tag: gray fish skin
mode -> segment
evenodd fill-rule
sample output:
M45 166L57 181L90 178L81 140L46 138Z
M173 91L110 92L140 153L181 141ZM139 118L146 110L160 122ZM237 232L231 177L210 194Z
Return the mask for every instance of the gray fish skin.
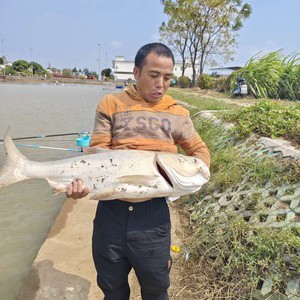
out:
M75 179L83 179L84 185L89 188L91 199L97 200L124 199L137 199L158 197L165 196L177 198L184 195L193 193L199 190L204 184L208 182L210 174L208 169L204 162L197 158L176 154L161 152L134 150L104 150L98 153L79 156L74 158L45 162L36 162L28 159L17 149L8 132L5 134L4 143L7 154L3 165L0 169L0 189L11 184L25 180L37 178L47 180L50 186L57 192L65 192L69 184ZM165 173L163 176L161 169Z

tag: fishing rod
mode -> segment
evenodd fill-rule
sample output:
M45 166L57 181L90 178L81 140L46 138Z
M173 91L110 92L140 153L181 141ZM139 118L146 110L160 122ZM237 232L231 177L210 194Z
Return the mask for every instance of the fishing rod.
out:
M22 137L12 138L12 140L21 140L28 139L43 138L52 137L65 136L76 135L78 136L86 134L90 134L93 132L89 131L85 131L87 132L81 132L63 133L59 134L41 135L32 136ZM0 139L0 142L3 142L4 140L5 139Z
M12 140L20 140L24 139L41 138L59 136L76 135L80 136L76 139L76 145L81 148L76 149L72 148L65 148L46 146L28 144L16 144L16 146L23 147L33 148L38 149L49 149L66 151L77 152L84 152L82 147L88 147L90 142L91 136L87 135L88 134L92 132L81 132L79 133L65 133L61 134L43 135L33 136L29 137L15 138ZM0 144L4 144L3 141L5 140L0 140ZM80 135L84 135L81 138Z
M39 149L47 149L58 150L74 152L83 152L83 148L82 147L77 149L71 148L61 148L57 147L43 146L38 145L24 144L16 144L16 146L21 147L25 147ZM2 142L0 142L0 144L5 144Z
M64 151L79 152L83 152L83 149L64 148L55 147L45 146L36 145L24 144L16 144L17 146L24 147L35 148L40 149L38 148L43 149L47 149L60 150Z

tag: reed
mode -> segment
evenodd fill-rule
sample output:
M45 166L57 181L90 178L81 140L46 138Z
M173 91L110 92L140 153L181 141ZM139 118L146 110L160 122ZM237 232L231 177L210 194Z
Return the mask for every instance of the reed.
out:
M300 100L300 54L297 53L286 56L283 55L282 49L268 53L261 57L259 53L250 58L250 59L242 69L235 73L232 79L231 85L239 77L244 78L247 82L250 93L256 98L286 99L291 100Z

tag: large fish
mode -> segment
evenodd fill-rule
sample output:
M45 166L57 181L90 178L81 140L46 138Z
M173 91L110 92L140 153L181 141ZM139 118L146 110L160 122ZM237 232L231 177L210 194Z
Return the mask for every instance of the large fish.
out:
M6 150L6 158L3 165L0 169L0 189L11 184L25 180L37 178L46 179L55 192L65 192L69 184L75 179L80 178L89 189L91 194L91 199L98 200L105 200L122 198L127 199L150 198L162 196L167 196L174 199L184 195L196 192L209 180L209 169L203 161L194 157L162 152L135 150L104 150L95 154L89 154L63 160L44 162L36 162L28 159L17 149L8 132L7 132L4 139L4 143Z

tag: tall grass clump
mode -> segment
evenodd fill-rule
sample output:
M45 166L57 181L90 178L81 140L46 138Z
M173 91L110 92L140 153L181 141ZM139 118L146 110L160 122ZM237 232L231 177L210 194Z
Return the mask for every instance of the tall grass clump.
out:
M260 53L253 56L242 69L236 72L231 82L232 89L238 77L244 78L247 82L250 94L257 98L287 99L292 100L300 100L300 66L299 62L300 60L299 53L289 55L284 57L282 50L278 50L260 57Z

